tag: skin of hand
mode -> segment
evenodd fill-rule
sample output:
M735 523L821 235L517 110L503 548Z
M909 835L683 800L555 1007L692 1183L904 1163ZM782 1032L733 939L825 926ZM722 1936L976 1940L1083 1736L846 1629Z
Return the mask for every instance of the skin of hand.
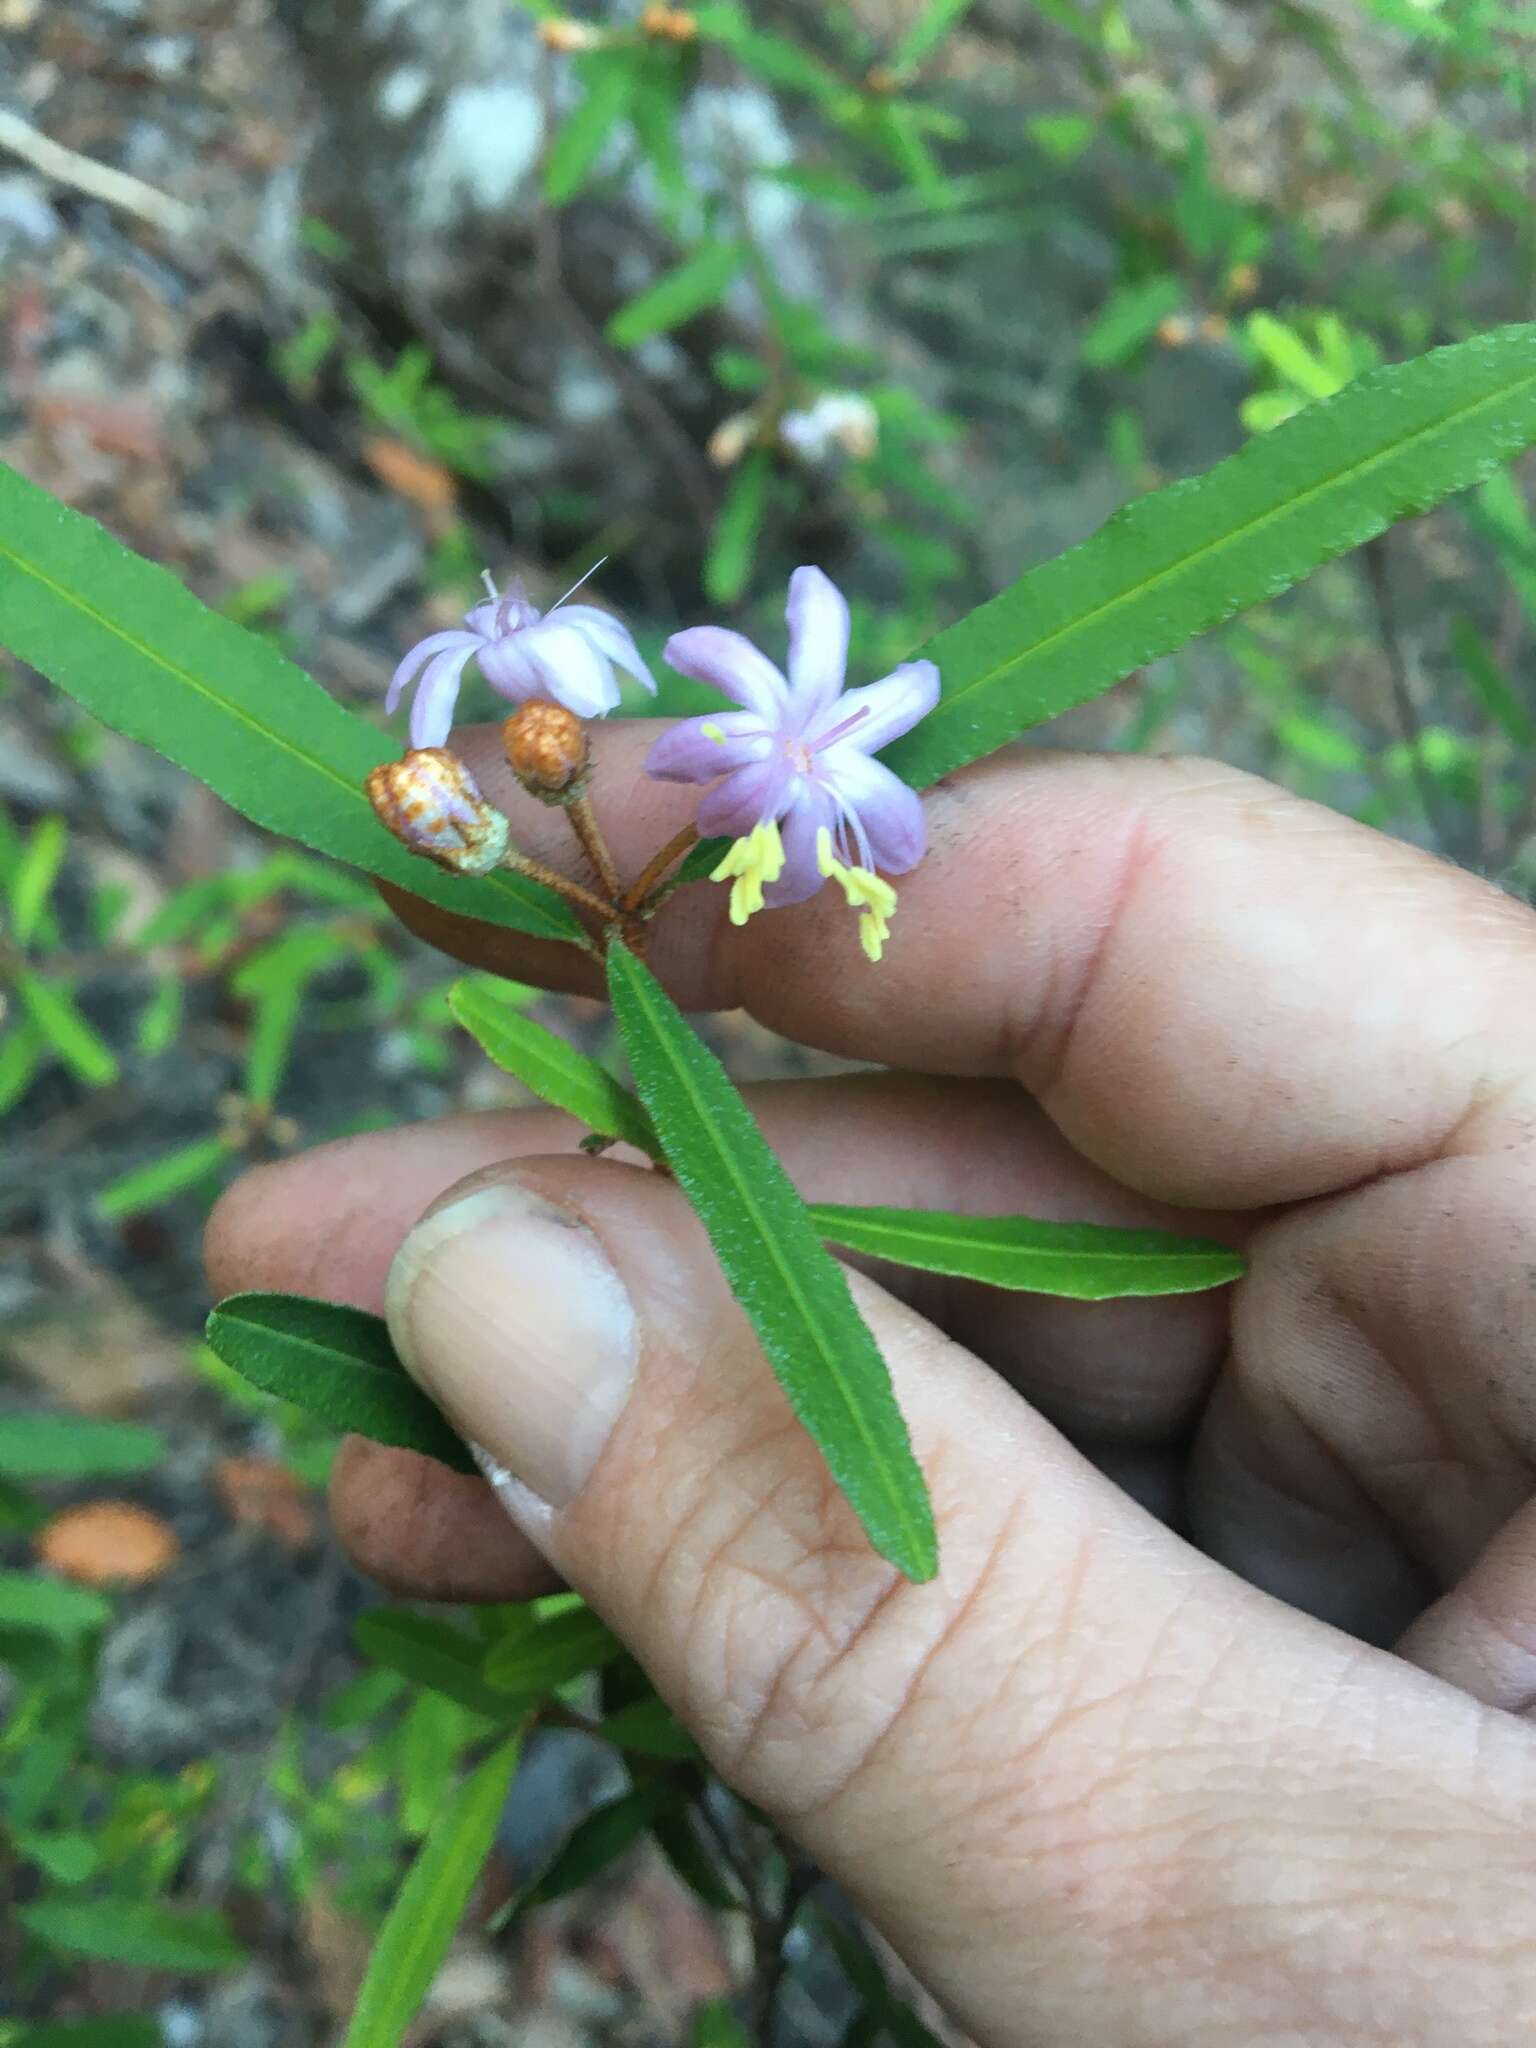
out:
M1222 1295L1086 1306L871 1268L851 1281L890 1366L935 1501L941 1577L914 1588L873 1555L789 1412L678 1188L625 1159L578 1156L579 1132L554 1112L471 1116L349 1140L250 1174L220 1204L207 1240L214 1291L285 1287L387 1311L411 1368L504 1472L496 1490L410 1454L349 1440L332 1489L337 1524L365 1570L421 1597L517 1598L567 1580L625 1637L721 1771L840 1881L982 2043L1233 2048L1366 2043L1502 2048L1536 2036L1536 917L1478 879L1214 764L1013 752L931 792L929 857L905 882L885 963L869 967L839 893L730 928L721 890L697 889L660 916L651 960L685 1010L738 1006L791 1039L894 1070L757 1088L753 1104L806 1196L1198 1229L1244 1247L1248 1276ZM649 724L599 732L597 802L629 871L689 816L690 794L643 780ZM591 962L400 900L410 925L473 963L581 994L598 990ZM529 851L568 860L560 819L520 796L488 731L461 735L464 754Z

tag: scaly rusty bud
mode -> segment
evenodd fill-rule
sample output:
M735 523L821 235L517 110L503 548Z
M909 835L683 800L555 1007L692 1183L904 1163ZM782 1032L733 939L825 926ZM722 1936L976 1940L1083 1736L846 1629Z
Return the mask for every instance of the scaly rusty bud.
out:
M660 4L646 6L642 15L641 26L644 33L654 39L685 43L693 40L698 34L697 18L688 10Z
M521 786L545 803L564 804L579 796L586 783L589 754L587 733L582 720L567 708L550 700L532 699L522 704L503 724L503 741L507 759Z
M567 18L551 18L540 21L537 31L539 39L547 48L562 53L582 53L602 48L609 39L604 31L584 22Z
M469 770L445 748L412 749L402 759L380 765L368 775L364 788L380 822L411 851L453 872L483 876L499 866L510 848L509 820L484 798Z

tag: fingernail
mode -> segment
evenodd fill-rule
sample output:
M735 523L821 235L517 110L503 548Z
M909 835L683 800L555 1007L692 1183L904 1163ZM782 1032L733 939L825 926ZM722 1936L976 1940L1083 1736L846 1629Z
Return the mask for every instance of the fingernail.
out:
M556 1508L568 1505L589 1477L631 1390L637 1353L637 1322L628 1294L596 1237L574 1216L510 1180L483 1186L427 1216L405 1240L390 1271L386 1308L394 1343L410 1372L469 1439L533 1493Z

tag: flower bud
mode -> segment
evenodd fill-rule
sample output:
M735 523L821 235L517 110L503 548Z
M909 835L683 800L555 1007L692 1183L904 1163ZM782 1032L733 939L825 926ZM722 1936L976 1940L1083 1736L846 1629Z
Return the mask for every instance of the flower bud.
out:
M589 755L588 737L582 720L564 706L549 700L531 699L522 705L503 724L503 740L507 759L520 784L533 795L548 803L559 803L579 794L585 781Z
M499 866L510 847L510 830L507 818L484 798L468 769L445 748L414 749L399 760L380 765L366 778L366 792L379 821L411 851L453 872L483 876Z
M655 39L684 43L694 40L698 33L698 23L696 17L686 9L660 4L646 6L641 20L642 32Z
M573 19L557 17L543 20L538 24L537 35L544 46L557 52L575 54L603 48L608 39L604 31L590 24Z
M757 435L760 424L755 415L749 412L739 412L729 416L718 424L709 437L706 448L709 461L721 470L736 466Z

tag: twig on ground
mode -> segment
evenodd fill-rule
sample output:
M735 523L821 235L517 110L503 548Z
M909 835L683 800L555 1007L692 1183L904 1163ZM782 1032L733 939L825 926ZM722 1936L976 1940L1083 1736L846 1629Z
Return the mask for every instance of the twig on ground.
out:
M200 218L193 208L125 172L61 145L14 113L0 107L0 148L22 159L45 176L136 217L174 237L188 235Z

